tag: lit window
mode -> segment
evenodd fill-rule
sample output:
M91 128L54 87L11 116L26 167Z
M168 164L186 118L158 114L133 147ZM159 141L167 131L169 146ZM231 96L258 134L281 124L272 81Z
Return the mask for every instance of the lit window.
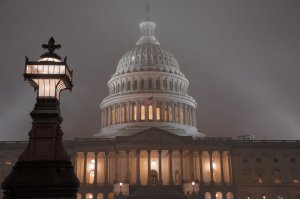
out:
M183 109L184 108L180 107L180 123L183 124L184 122L184 116Z
M115 123L119 123L119 107L116 107L115 115L116 113L115 118Z
M12 165L12 161L10 160L6 160L5 163L5 165Z
M293 179L293 183L297 185L299 184L299 179L295 179L297 178Z
M111 123L114 124L115 124L115 111L113 107L111 110Z
M141 107L141 120L145 120L145 107L143 104Z
M154 106L150 105L148 107L148 116L149 120L153 120L153 107Z
M164 115L164 121L168 121L168 108L169 107L165 106Z
M160 120L160 107L157 107L156 110L156 120Z
M136 121L137 121L137 106L135 105L133 105L133 120Z
M121 109L121 122L123 123L125 120L125 109L124 105Z
M169 115L168 113L169 117L169 121L171 122L173 119L172 109L171 105L168 105L168 107L169 111L168 109Z

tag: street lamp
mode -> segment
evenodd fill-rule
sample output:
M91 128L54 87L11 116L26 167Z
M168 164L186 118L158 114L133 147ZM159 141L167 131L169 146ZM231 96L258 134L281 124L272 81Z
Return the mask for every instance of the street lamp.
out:
M120 193L118 194L123 195L122 189L123 183L122 182L118 183L120 184Z
M195 183L196 182L192 181L193 193L194 195L194 189Z
M72 72L69 68L66 62L66 57L63 61L60 56L53 52L62 46L56 44L52 36L47 44L41 46L49 51L44 53L38 61L29 61L26 56L24 79L31 84L37 93L36 103L34 109L30 114L33 120L32 124L32 128L29 134L29 142L24 152L20 155L16 164L11 172L2 183L1 187L4 191L4 199L19 198L76 198L77 190L79 186L79 182L75 174L74 169L71 163L70 158L63 147L62 140L63 133L60 126L62 119L59 106L60 92L64 90L69 90L73 87L72 82Z

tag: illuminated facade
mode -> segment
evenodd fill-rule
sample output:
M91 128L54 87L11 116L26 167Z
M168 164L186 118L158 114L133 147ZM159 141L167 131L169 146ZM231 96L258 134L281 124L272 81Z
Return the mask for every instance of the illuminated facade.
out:
M241 137L236 140L229 138L214 138L206 137L197 131L196 124L196 102L188 93L189 82L179 69L179 64L172 54L163 48L154 36L155 23L151 21L144 21L140 24L141 36L135 47L124 55L119 62L116 72L108 82L109 94L101 103L101 129L96 138L76 139L64 142L64 146L72 156L72 161L81 184L77 199L90 199L117 198L121 196L132 198L174 198L233 199L300 199L300 141L256 141L251 136ZM23 142L4 142L0 144L1 172L1 180L5 177L15 162L17 157L25 146ZM35 70L34 65L27 70Z

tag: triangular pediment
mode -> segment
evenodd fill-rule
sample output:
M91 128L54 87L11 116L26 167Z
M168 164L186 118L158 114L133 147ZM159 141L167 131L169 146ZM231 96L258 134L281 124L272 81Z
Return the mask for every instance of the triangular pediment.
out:
M116 138L118 143L122 143L126 142L135 143L156 144L180 144L192 141L192 137L190 136L179 136L158 128L154 127L148 129L135 134L130 136L119 136Z

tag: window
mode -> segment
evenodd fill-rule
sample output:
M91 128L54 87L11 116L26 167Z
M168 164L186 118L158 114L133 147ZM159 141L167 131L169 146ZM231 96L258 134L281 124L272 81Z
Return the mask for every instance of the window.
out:
M136 121L137 121L137 107L134 103L133 108L132 112L133 110L133 120Z
M134 80L133 86L133 90L136 90L137 88L137 80Z
M281 183L282 181L281 182L280 172L277 168L274 172L274 182L277 184Z
M141 107L141 120L145 120L145 107L143 104Z
M130 90L131 89L130 82L129 80L127 83L127 90Z
M154 106L150 105L148 107L148 118L149 120L153 120L153 107Z
M126 107L122 106L121 111L121 121L122 123L125 122L125 108Z
M149 79L149 89L152 89L152 79Z
M5 163L5 165L9 165L7 166L12 165L12 160L6 160Z
M142 79L140 84L140 88L143 89L144 89L144 79Z
M258 174L258 178L257 182L259 183L263 183L263 177L262 173L260 173Z
M180 105L180 123L183 124L184 122L184 114L183 109Z
M173 118L172 116L173 116L172 112L172 108L171 105L168 105L168 110L169 122L172 122Z
M161 108L160 107L156 107L156 120L158 120L159 122L160 118L160 114Z
M115 112L114 108L111 108L111 124L115 124Z
M156 89L160 89L160 80L158 79L156 79Z

